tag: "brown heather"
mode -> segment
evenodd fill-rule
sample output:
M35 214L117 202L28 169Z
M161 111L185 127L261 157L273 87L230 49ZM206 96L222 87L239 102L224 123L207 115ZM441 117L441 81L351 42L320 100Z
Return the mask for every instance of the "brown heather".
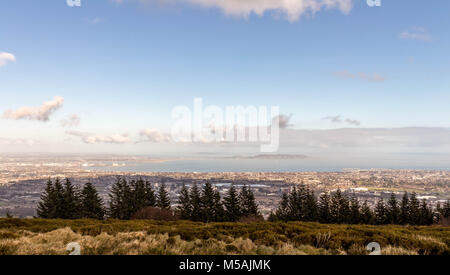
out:
M438 254L450 254L450 228L439 226L402 226L344 225L333 225L303 222L257 222L235 223L200 223L185 221L173 221L169 222L145 220L122 221L116 220L99 221L95 220L0 219L0 254L68 254L66 247L69 242L78 242L81 246L81 253L85 255L90 254L129 254L133 255L144 254L175 254L179 255L206 254L285 255L368 254L364 246L373 241L380 243L382 250L382 254L395 255Z

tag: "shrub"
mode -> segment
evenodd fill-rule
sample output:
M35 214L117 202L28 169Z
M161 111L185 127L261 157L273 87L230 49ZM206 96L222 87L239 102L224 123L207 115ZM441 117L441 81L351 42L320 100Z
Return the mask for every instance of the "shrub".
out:
M162 221L174 221L179 219L179 218L175 212L169 209L163 209L155 207L146 207L136 212L132 217L132 219L146 219Z

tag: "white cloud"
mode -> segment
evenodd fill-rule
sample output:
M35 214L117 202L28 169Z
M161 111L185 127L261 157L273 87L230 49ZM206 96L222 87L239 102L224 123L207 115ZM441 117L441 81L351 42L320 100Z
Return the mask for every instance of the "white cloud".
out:
M15 138L0 138L0 145L22 145L33 146L36 142L36 141L31 139Z
M13 54L5 52L0 52L0 67L6 66L8 63L15 62L16 60L15 56Z
M373 82L382 82L386 79L384 77L376 73L369 75L365 73L360 72L358 73L352 73L346 70L342 70L344 71L340 71L333 73L337 76L342 78L357 79L365 80Z
M314 14L324 9L337 9L346 15L350 12L353 6L353 0L140 0L141 3L185 3L206 8L217 8L227 15L246 18L253 14L261 16L268 12L272 12L273 14L278 16L281 15L291 22L297 21L303 14L308 13ZM124 0L111 0L115 3L120 4L124 2Z
M169 134L167 134L163 133L156 129L152 129L148 128L149 129L145 129L140 132L140 136L145 138L145 141L158 143L163 142L167 142L171 141L171 138Z
M128 134L115 134L107 136L101 135L94 135L89 133L77 131L66 131L66 134L78 137L80 137L84 143L91 144L105 143L118 144L122 144L131 143L131 139L128 136Z
M342 119L340 115L336 115L338 116L328 116L321 119L324 120L328 120L334 123L341 123L342 121Z
M53 100L45 102L39 107L22 107L15 110L8 110L3 113L3 118L8 119L17 120L24 119L42 121L49 121L50 116L56 111L63 106L64 98L57 95Z
M80 121L81 121L79 116L75 114L69 116L65 119L61 120L61 126L64 127L78 127L80 125Z
M356 126L360 126L361 124L361 122L360 121L348 118L343 119L341 115L337 115L335 116L328 116L321 119L324 120L328 120L333 123L340 123L344 122L348 124Z
M360 126L361 124L361 122L357 120L349 119L347 118L345 121L349 124L357 126Z
M425 28L421 27L416 27L409 31L405 31L400 33L399 36L399 38L404 39L409 39L427 41L432 41L432 36L428 34Z

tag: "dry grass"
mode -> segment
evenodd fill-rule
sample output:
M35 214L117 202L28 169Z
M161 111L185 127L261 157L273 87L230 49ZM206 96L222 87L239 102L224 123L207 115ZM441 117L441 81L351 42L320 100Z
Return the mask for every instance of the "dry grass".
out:
M398 226L340 225L326 225L314 223L291 222L213 223L207 224L182 221L166 222L145 220L133 221L125 221L109 220L105 221L85 220L37 220L0 219L0 254L39 255L62 255L70 253L66 250L67 243L76 242L80 244L82 255L113 255L118 254L139 255L143 254L207 255L314 255L341 254L362 255L369 254L365 247L370 242L380 242L382 254L391 255L437 254L450 255L450 228L440 226L420 227Z
M273 255L277 254L288 255L327 254L324 249L318 249L311 246L305 246L295 247L291 244L285 243L276 248L259 245L248 239L238 238L225 241L214 239L187 241L183 240L178 236L171 237L167 234L148 234L142 231L136 232L118 233L115 235L110 235L106 233L102 233L96 236L83 235L74 232L68 227L45 233L34 233L27 231L21 231L13 238L8 238L0 240L0 254L29 255L66 255L69 253L66 249L67 244L73 242L79 243L81 247L81 253L84 255L153 255L157 254L174 255L193 255L226 254L231 255L235 254L246 255Z

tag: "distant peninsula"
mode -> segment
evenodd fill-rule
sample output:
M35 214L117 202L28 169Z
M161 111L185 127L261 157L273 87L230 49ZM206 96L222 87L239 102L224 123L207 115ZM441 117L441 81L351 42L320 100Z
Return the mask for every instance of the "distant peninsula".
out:
M231 158L238 159L302 159L309 158L308 156L299 154L257 154L259 155L247 156L234 156Z

